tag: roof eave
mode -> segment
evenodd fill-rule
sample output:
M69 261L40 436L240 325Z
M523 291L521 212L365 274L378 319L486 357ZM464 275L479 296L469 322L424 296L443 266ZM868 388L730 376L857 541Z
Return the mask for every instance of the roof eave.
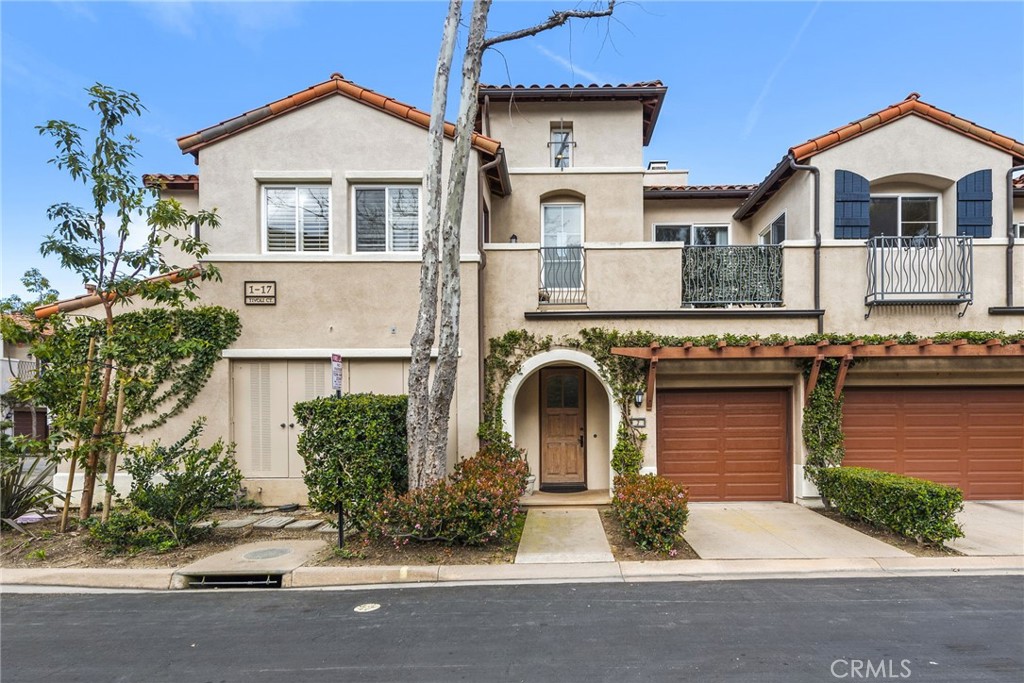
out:
M674 189L670 190L666 189L644 189L644 199L745 199L751 195L752 190L692 190Z
M788 153L741 205L732 216L737 220L745 220L755 213L788 179L794 172L789 163L790 158Z

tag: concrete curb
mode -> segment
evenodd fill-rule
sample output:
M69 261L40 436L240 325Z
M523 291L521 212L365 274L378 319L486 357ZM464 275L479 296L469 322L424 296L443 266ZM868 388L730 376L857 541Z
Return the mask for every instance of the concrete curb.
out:
M322 567L299 567L283 575L282 586L288 588L338 588L375 586L497 584L528 584L532 583L690 581L822 578L948 576L1024 575L1024 557L989 556L984 557L915 558L789 559L745 560L677 560L642 562L565 563L561 564ZM61 569L7 569L0 571L0 586L54 586L78 588L165 590L175 587L171 582L178 569L97 569L65 568Z

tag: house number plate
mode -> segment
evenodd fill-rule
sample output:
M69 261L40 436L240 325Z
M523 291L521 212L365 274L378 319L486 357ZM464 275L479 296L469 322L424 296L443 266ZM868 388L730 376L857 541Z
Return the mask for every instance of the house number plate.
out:
M244 301L245 305L276 305L276 281L246 281L244 284Z

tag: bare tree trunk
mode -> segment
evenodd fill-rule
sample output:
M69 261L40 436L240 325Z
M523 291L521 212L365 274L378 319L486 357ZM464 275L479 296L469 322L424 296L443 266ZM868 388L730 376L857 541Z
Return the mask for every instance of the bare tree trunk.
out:
M447 463L447 442L451 403L456 383L460 332L461 282L460 266L462 217L465 194L465 184L471 150L472 128L477 108L477 95L488 15L492 0L475 0L472 9L468 39L463 64L459 114L456 124L456 135L450 164L444 222L439 353L431 390L428 435L428 461L437 477L444 477Z
M118 380L118 392L115 413L114 431L116 440L108 455L106 466L106 482L103 507L101 518L102 523L108 521L112 503L118 454L123 445L124 440L121 434L123 426L123 416L125 400L125 378L119 375Z
M81 442L80 434L75 438L69 470L68 480L58 532L63 533L67 530L67 522L69 514L70 502L78 457L77 452ZM85 414L92 371L96 342L95 337L91 337L89 341L85 374L78 413L76 413L80 422Z
M409 488L422 488L438 477L428 465L428 446L427 429L430 410L430 365L431 349L434 343L437 316L438 264L438 243L440 230L442 197L441 193L444 141L444 123L449 79L462 8L461 0L451 0L445 24L435 78L429 132L429 161L426 172L425 185L427 203L426 222L423 232L422 259L420 282L420 303L416 326L411 342L411 355L407 420L409 479Z
M79 513L79 518L84 521L90 517L92 510L98 465L102 444L103 433L110 390L112 369L112 359L105 359L103 365L103 373L99 399L90 442L90 448L85 465L84 476L84 483ZM113 325L112 302L104 302L104 307L106 314L106 334L105 345L111 345L114 330Z

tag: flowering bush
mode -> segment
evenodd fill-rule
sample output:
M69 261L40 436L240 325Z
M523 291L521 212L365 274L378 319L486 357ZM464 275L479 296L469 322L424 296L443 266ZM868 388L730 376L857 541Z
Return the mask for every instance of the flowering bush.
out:
M400 542L410 539L422 541L441 541L452 544L481 545L500 539L508 533L519 510L518 503L525 491L528 468L521 456L509 457L503 453L483 450L475 456L457 464L448 480L401 495L387 494L376 511L369 530L371 534Z
M627 475L615 477L615 495L611 505L629 536L641 549L670 552L684 530L688 515L688 497L685 488L657 475Z

